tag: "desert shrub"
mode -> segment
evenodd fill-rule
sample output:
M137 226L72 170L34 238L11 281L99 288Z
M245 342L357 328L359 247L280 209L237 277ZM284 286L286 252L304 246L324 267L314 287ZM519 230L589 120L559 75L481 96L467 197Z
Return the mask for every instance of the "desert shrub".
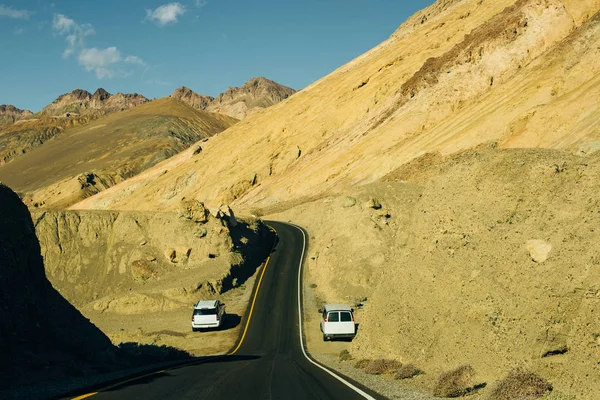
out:
M422 374L422 371L417 368L414 364L407 364L403 365L397 370L395 375L395 379L407 379L412 378L418 375Z
M352 357L348 350L342 350L339 355L339 360L342 361L347 361L352 359Z
M365 368L365 372L369 374L377 375L394 373L399 368L403 365L401 363L395 360L385 359L377 359L369 362Z
M439 397L457 397L465 395L474 390L476 386L475 379L475 371L471 365L463 365L455 369L441 374L434 388L434 396Z
M363 369L372 361L368 359L360 359L362 360L358 360L354 365L355 368Z
M489 399L500 400L533 400L541 397L553 390L552 385L542 378L535 374L527 371L521 368L517 368L509 373L504 379L497 384L490 394Z

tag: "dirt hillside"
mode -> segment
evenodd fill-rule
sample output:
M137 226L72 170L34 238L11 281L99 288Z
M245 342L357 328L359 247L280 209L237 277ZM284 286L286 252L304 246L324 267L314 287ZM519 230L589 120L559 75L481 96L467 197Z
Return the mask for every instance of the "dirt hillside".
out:
M128 182L77 206L83 208L104 208L132 209L143 203L146 209L170 209L175 205L163 200L159 188L171 189L172 183L194 171L204 176L203 181L179 187L180 196L196 195L210 203L256 204L266 206L311 195L323 194L379 179L399 166L427 152L449 154L484 143L504 147L547 147L589 153L597 147L598 89L598 65L600 34L600 1L527 0L486 2L465 0L456 2L439 2L406 23L387 41L290 98L240 122L207 145L201 161L195 164L173 160L175 167L160 177L149 171L147 178Z
M100 191L136 174L174 155L200 140L205 139L225 129L235 122L231 117L196 110L176 100L167 98L154 101L132 109L102 117L91 122L65 129L55 127L56 131L43 124L23 132L18 128L0 135L0 139L5 138L8 144L20 146L24 140L34 139L40 135L40 129L50 129L50 139L0 167L0 179L25 195L25 202L29 205L41 207L64 207Z
M412 383L430 394L439 374L465 364L473 365L479 381L489 386L481 395L485 398L498 381L519 365L549 380L555 390L568 398L596 399L600 385L600 345L597 318L600 308L600 250L598 234L600 157L594 155L583 158L560 151L529 149L502 150L486 149L467 152L452 156L426 155L387 176L383 181L351 190L339 196L326 197L269 217L297 222L310 232L306 285L316 286L314 290L321 302L365 304L356 314L360 324L358 335L348 349L355 358L389 358L416 365L426 373ZM316 351L328 351L321 346Z
M271 248L273 238L271 233L261 221L236 219L234 214L228 209L210 211L195 201L182 202L179 211L166 213L122 212L109 212L37 211L32 214L39 239L48 277L59 292L104 331L117 344L130 341L173 346L201 355L225 351L232 347L237 338L239 324L253 286L250 278L265 259ZM201 335L192 333L189 322L192 306L199 298L222 298L228 306L230 328L226 332Z

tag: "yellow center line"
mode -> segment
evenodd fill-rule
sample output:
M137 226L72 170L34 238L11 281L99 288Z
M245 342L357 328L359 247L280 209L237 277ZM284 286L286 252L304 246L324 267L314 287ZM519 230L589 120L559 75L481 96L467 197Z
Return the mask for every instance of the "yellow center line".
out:
M241 338L236 348L227 355L232 355L238 351L242 344L246 335L247 330L250 323L254 307L263 278L271 257L269 254L264 266L255 291L247 321ZM199 361L195 360L188 363L171 368L169 368L159 371L152 372L146 375L140 376L111 385L102 389L103 390L108 390L114 387L152 375L166 372L168 370L182 367L187 365L196 363L200 364L208 359ZM100 392L91 392L71 399L72 400L82 400L95 395ZM224 355L208 358L211 359L223 357L226 355ZM276 232L273 228L269 227L272 231Z
M97 394L99 392L93 392L91 393L85 394L74 398L71 400L82 400L86 398L90 397Z
M236 348L229 354L232 355L238 351L242 344L246 335L247 330L250 323L256 299L258 295L262 280L270 260L270 255L266 261L265 265L261 273L253 299L250 310L247 322L246 322L244 330L241 338Z

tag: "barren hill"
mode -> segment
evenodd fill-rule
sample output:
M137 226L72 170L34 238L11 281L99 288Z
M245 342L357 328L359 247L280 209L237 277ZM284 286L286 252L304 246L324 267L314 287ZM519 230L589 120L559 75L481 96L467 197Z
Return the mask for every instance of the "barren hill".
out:
M114 95L99 87L93 95L87 91L75 88L72 92L61 95L49 105L43 108L39 114L45 116L60 116L88 114L104 115L138 106L149 101L146 97L136 93L130 94L126 94L118 93Z
M24 118L32 115L32 112L28 110L22 110L17 108L12 105L0 105L0 126L5 125L9 125Z
M278 103L287 98L296 92L295 90L284 86L262 77L256 77L248 81L240 88L234 87L229 89L215 98L198 94L186 87L177 88L170 97L178 99L195 108L214 112L231 116L237 119L243 119L252 114L263 109Z
M237 124L206 146L202 160L192 168L205 176L201 183L178 186L181 196L195 196L213 202L267 205L374 181L421 154L436 151L446 154L486 143L501 147L553 147L575 152L590 152L597 148L597 125L599 89L600 18L597 14L600 2L507 0L490 3L466 1L441 2L422 12L425 17L408 21L387 41L289 99ZM128 182L80 206L134 208L142 204L149 209L173 208L176 204L162 197L160 187L165 191L191 171L192 164L173 160L178 166L162 176ZM241 139L244 146L232 146Z
M20 192L29 193L25 200L29 205L52 206L68 205L134 175L187 148L192 144L222 131L235 122L233 118L196 110L176 100L165 98L122 112L109 115L85 124L69 128L43 145L33 149L10 162L0 167L0 179Z

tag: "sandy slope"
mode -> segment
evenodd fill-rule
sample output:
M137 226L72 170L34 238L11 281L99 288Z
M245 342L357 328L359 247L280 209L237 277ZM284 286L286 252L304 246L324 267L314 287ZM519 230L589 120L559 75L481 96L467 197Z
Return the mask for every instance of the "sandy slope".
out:
M150 171L145 179L125 183L76 207L134 209L142 202L147 209L172 209L175 202L163 199L159 188L170 190L174 183L192 171L203 176L203 180L178 187L181 196L196 196L208 202L269 205L279 202L332 191L378 179L405 162L426 152L439 151L445 154L472 147L480 143L494 143L505 147L542 146L576 151L594 148L597 140L597 110L599 21L593 17L600 7L600 2L548 1L502 1L481 3L467 0L439 9L423 22L411 20L386 42L281 103L243 121L210 141L197 164L183 162L160 177Z
M185 149L195 142L209 137L225 129L235 122L233 118L196 110L176 100L166 98L153 101L129 110L112 114L82 125L70 128L34 149L0 167L0 179L18 191L31 194L25 200L30 205L35 204L47 207L64 207L136 174ZM3 136L21 136L29 132L5 132Z

